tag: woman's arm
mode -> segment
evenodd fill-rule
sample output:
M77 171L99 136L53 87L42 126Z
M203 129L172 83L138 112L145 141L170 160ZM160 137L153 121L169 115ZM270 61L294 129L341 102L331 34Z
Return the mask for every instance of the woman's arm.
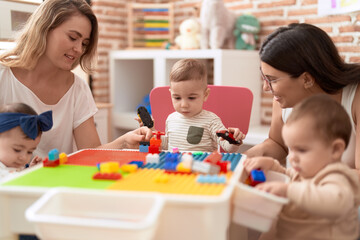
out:
M97 131L95 126L94 119L95 118L91 117L77 127L74 131L74 136L76 144L78 149L91 148L95 148L101 145L100 139Z
M272 114L271 128L270 126L269 137L264 142L255 146L244 152L247 156L251 157L258 156L269 156L279 160L281 164L285 164L286 160L286 157L288 153L281 134L282 128L284 124L282 118L282 109L278 103L274 99L273 103Z
M149 141L152 135L152 131L147 127L143 127L130 131L111 142L103 145L102 146L95 126L93 116L80 125L74 130L74 135L76 144L78 149L91 148L115 149L132 148L139 148L139 141Z

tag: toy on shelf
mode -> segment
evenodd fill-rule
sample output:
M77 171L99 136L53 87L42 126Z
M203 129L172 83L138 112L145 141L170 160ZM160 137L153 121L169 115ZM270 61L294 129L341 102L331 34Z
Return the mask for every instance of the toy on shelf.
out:
M151 129L154 125L154 123L151 117L151 116L147 110L144 106L140 106L137 110L137 113L143 124L145 126Z
M254 16L250 14L243 14L237 18L234 33L235 38L236 36L236 41L235 48L237 49L254 50L256 47L256 42L258 39L258 35L257 35L260 31L260 24L257 18Z
M200 45L200 28L199 24L197 20L193 18L192 18L184 20L179 26L180 35L175 38L175 41L176 45L180 47L180 49L184 50L195 49L199 49Z
M224 48L233 49L235 44L235 38L233 32L236 20L236 14L228 10L225 6L223 0L203 0L200 13L201 35L201 39L200 44L202 49L208 49L209 47L212 49L220 49Z
M173 42L174 38L174 11L172 3L162 4L150 4L132 3L128 3L128 48L162 48L164 42Z
M231 144L239 145L243 143L242 142L241 140L239 141L235 140L235 138L234 138L232 133L231 133L226 130L220 130L216 132L216 135L219 137L221 137L226 140Z

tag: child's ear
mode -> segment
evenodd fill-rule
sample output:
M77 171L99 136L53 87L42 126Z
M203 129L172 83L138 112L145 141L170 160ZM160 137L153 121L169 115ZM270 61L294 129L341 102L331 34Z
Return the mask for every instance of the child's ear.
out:
M210 88L207 87L205 91L204 97L204 101L206 101L208 98L210 94Z
M332 143L332 155L334 160L340 160L342 155L345 150L345 141L342 139L340 138L336 138Z

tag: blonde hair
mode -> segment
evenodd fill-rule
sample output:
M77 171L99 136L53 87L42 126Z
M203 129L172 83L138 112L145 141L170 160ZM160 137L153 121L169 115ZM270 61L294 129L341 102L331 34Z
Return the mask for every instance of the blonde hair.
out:
M45 0L29 18L22 30L19 32L19 36L16 40L16 47L13 49L0 55L0 62L9 67L15 67L24 68L30 70L35 67L40 57L45 53L47 42L47 35L51 30L56 28L73 16L79 14L83 15L88 18L91 23L92 29L90 36L90 40L79 60L73 64L72 68L74 68L80 63L81 67L85 72L89 73L93 70L94 60L96 54L96 50L98 38L98 25L96 17L88 3L84 0Z
M189 80L199 80L204 81L207 85L207 71L205 65L201 61L194 59L184 59L177 61L173 66L170 73L170 82L177 82Z
M338 138L343 139L347 147L351 134L351 121L346 111L341 104L336 101L327 95L323 94L319 94L309 97L302 101L294 107L291 113L286 122L286 125L302 119L308 117L310 117L313 121L313 129L308 129L305 131L313 131L326 142L330 142Z

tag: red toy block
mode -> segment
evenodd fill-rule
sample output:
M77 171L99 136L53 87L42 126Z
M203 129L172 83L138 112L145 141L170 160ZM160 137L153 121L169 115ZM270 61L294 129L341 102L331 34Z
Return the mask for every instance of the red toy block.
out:
M215 164L218 165L220 168L220 172L224 173L228 173L226 172L228 171L230 162L226 161L220 161Z
M112 180L118 180L122 178L122 175L119 173L102 173L98 172L94 174L92 178L93 179Z
M160 153L159 146L150 145L149 148L149 153L155 154L154 153L160 154L158 153Z
M209 156L204 159L204 162L207 162L212 164L216 164L222 160L222 154L217 151L213 151L215 152L212 152Z
M59 166L60 162L59 163L59 159L58 159L54 161L47 160L49 159L47 158L43 160L43 167L55 167Z
M153 135L157 136L156 137L156 139L161 139L161 135L165 135L165 133L163 132L157 131L156 133L154 130Z

